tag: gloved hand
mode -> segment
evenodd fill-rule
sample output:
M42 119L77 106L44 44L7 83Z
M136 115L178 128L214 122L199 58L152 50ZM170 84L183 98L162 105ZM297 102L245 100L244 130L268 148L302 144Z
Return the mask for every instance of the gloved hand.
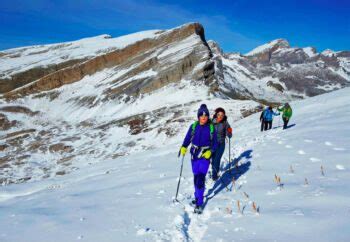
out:
M180 152L179 152L182 156L186 156L185 155L187 152L187 148L183 146L180 148Z
M210 159L212 154L210 150L205 151L202 155L203 158L204 156L204 158L209 160Z

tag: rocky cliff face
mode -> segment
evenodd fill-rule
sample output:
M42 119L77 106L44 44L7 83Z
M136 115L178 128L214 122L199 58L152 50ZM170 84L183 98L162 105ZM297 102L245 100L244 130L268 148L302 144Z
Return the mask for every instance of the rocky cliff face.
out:
M258 47L245 55L237 53L229 54L225 54L219 51L215 52L216 66L216 72L220 85L220 90L225 94L232 98L243 99L251 99L266 103L276 103L318 95L327 92L339 89L350 85L350 59L347 51L337 52L327 51L329 52L318 53L313 47L299 48L290 47L288 41L279 39Z
M75 82L108 68L113 69L117 73L123 72L124 73L109 82L115 87L106 88L105 93L112 94L119 94L136 95L149 92L173 82L177 82L182 79L199 80L204 81L208 84L213 81L213 77L214 71L211 59L211 52L205 40L203 27L199 24L195 23L187 25L168 31L161 31L155 32L153 36L141 39L123 48L106 50L108 53L97 54L97 56L87 57L81 59L73 56L71 60L67 61L63 61L53 65L43 66L35 66L27 71L12 73L5 79L0 80L0 89L6 98L11 98L54 89L63 85ZM18 55L14 50L9 57L6 55L2 57L4 62L9 58L23 58L20 49ZM52 46L46 49L44 53L66 47L69 43L64 45ZM33 50L29 54L33 56L39 58L43 51L37 51ZM148 71L152 71L152 76L139 75ZM128 80L133 79L132 85ZM133 78L136 76L140 76L140 78Z

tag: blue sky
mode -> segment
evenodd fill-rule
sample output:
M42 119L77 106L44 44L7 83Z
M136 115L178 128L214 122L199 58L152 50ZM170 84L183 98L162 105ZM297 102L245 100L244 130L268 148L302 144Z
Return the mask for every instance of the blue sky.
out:
M188 0L168 1L146 0L52 0L0 0L0 49L4 49L27 45L51 43L74 40L85 37L107 33L116 36L149 29L168 29L189 22L200 22L205 26L206 38L216 40L225 51L238 51L244 53L261 44L277 38L285 38L295 47L314 46L320 51L328 48L336 50L350 50L350 0L292 0L234 0L230 1L222 0Z

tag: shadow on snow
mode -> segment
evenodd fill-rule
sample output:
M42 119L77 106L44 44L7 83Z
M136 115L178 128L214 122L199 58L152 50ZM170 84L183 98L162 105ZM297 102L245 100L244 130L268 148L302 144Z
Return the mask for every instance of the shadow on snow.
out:
M292 127L296 126L295 122L294 124L287 125L286 129L292 128ZM281 126L277 126L272 129L277 129L283 127L283 125L279 125Z
M234 178L236 182L237 181L241 175L245 174L249 169L251 165L251 161L248 159L251 159L253 150L250 149L245 151L238 157L233 159L232 162L228 163L224 168L224 172L218 180L214 183L213 187L208 190L205 201L203 205L205 207L209 201L213 198L224 189L229 186L232 182L233 177ZM239 166L235 167L244 157L245 161L244 163L243 163Z

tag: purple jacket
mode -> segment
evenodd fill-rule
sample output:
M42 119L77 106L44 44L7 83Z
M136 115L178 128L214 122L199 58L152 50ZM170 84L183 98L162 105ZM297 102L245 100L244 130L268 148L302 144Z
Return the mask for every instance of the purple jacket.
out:
M183 142L183 147L187 147L192 143L194 145L199 147L203 147L207 146L210 147L211 152L214 153L217 148L217 133L215 129L212 135L212 139L211 141L210 132L210 126L208 122L207 124L203 125L198 124L195 129L194 135L192 141L193 142L191 142L192 134L192 124L189 128L185 138ZM191 149L191 153L193 156L194 149Z

